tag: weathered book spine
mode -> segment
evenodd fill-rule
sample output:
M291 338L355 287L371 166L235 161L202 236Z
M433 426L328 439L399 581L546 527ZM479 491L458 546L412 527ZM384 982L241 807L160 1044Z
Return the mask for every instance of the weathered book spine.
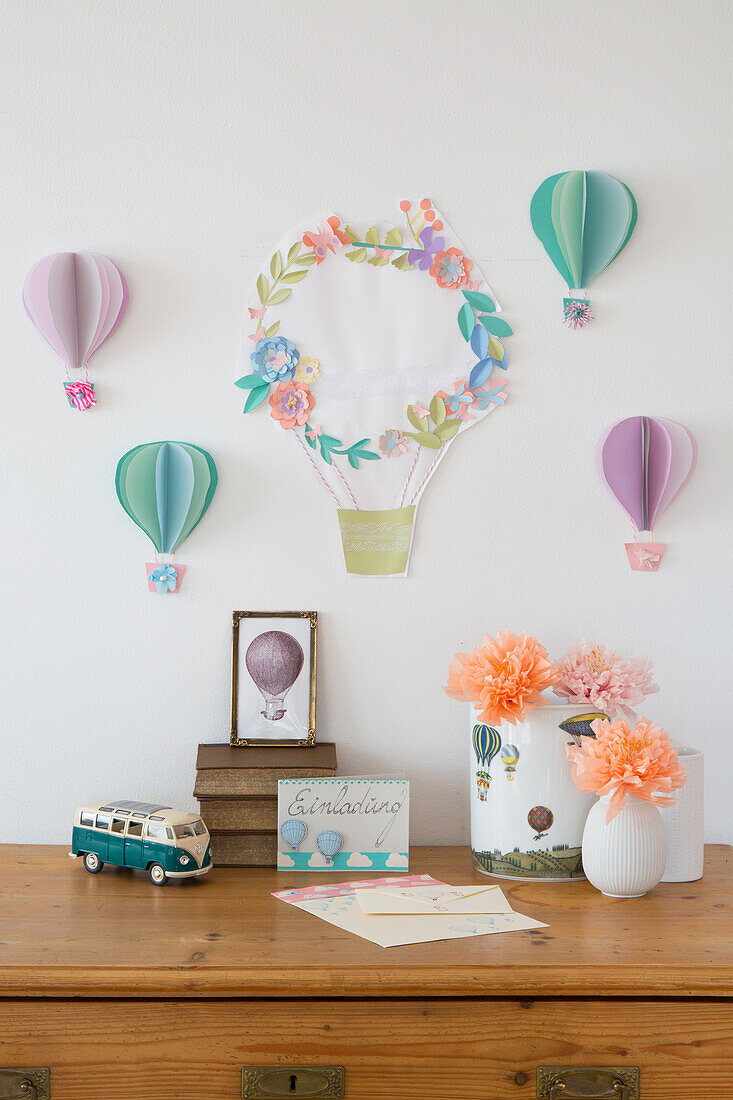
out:
M221 832L211 834L211 855L214 866L275 866L277 861L277 834L243 834Z
M220 798L201 798L200 803L201 815L210 832L215 831L224 832L246 830L262 833L267 832L276 833L278 825L278 804L276 798L263 799L243 798L230 799Z
M225 768L198 770L194 794L197 799L213 797L260 798L277 798L277 783L279 779L331 777L335 774L335 769L312 768L264 769Z

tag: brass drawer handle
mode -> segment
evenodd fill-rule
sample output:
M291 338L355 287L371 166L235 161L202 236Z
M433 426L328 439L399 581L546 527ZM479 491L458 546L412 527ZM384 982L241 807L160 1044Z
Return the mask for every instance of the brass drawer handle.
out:
M588 1067L542 1066L537 1069L537 1086L536 1095L539 1100L637 1100L641 1097L640 1086L640 1070L635 1067Z
M243 1067L242 1072L242 1097L246 1100L257 1098L324 1098L324 1100L336 1100L345 1096L345 1075L343 1066L280 1066Z
M0 1100L50 1100L50 1072L48 1068L25 1068L0 1068Z

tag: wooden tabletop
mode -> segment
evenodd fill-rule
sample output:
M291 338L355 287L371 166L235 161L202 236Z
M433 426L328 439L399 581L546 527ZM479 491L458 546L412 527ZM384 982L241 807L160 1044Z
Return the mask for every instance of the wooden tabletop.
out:
M605 897L585 882L500 882L514 909L548 924L539 930L383 949L336 928L271 896L272 890L344 880L346 876L253 869L217 869L204 878L155 887L140 873L106 867L100 875L88 875L79 861L68 860L66 847L0 845L0 996L172 997L222 997L611 996L733 997L733 848L720 845L706 847L705 878L695 883L661 884L642 899L622 900ZM412 848L410 870L457 885L498 882L473 872L468 848Z

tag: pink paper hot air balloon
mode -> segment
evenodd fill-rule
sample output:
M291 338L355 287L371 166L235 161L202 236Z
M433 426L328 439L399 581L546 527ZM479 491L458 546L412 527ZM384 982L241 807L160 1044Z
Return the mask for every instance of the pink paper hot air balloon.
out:
M83 411L96 403L94 388L88 377L88 360L115 330L125 309L128 297L127 285L121 272L111 260L99 254L66 252L49 255L40 260L29 272L23 288L23 301L30 318L54 350L64 361L67 378L64 387L70 406ZM82 372L81 378L72 372Z
M637 416L620 421L611 427L602 443L601 461L604 478L612 492L631 519L635 542L626 544L627 557L633 571L657 571L666 544L638 541L638 534L644 532L652 534L655 521L662 515L690 478L695 466L697 449L694 437L682 424L664 418Z

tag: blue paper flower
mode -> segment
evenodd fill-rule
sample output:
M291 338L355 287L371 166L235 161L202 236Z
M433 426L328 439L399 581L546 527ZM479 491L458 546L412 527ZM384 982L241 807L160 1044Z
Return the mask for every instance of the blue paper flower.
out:
M175 590L178 582L178 575L177 570L172 566L167 564L156 567L148 576L148 580L154 583L158 594L162 595Z
M255 372L261 375L264 381L268 383L287 381L291 380L300 359L300 352L291 341L284 337L274 336L259 341L251 354L251 360Z

